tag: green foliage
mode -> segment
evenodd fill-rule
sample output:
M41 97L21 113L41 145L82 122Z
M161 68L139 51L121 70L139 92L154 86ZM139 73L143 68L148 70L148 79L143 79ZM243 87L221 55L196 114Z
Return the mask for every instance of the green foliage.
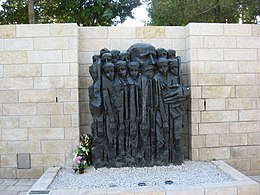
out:
M190 22L206 22L213 23L211 22L220 23L238 23L241 19L243 23L256 23L256 16L260 15L260 4L259 0L196 0L148 0L150 3L149 14L151 18L151 22L150 25L173 26L181 26L186 25Z
M36 23L53 23L51 22L60 23L77 23L84 26L100 26L110 25L125 21L127 16L133 18L131 11L136 7L140 5L140 0L34 0L35 8ZM16 23L20 24L24 23L28 23L28 11L27 0L8 0L2 3L3 10L0 10L0 24L12 24Z

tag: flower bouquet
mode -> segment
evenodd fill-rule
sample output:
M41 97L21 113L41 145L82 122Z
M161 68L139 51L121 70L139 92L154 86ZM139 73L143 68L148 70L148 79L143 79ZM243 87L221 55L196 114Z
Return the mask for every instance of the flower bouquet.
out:
M83 134L81 135L80 136L80 143L79 145L73 153L73 160L74 164L73 169L75 172L75 174L78 170L80 174L84 173L85 168L91 165L91 149L93 145L93 138L91 135L87 134Z

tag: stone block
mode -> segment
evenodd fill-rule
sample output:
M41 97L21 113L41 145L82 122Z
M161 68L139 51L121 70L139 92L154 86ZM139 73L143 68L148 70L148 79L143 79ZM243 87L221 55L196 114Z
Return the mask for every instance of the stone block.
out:
M62 62L62 51L58 50L54 50L56 51L29 51L28 54L28 63L58 63Z
M230 133L245 133L258 132L259 128L258 129L259 125L258 122L254 122L250 121L248 122L238 122L230 123Z
M6 90L19 89L32 89L33 87L33 78L0 78L0 90L4 90L8 89Z
M231 36L229 35L236 36L251 36L252 34L252 32L251 25L247 24L225 24L224 27L224 35L226 35Z
M41 152L44 154L45 153L52 153L60 154L71 153L73 149L71 146L72 146L72 144L70 140L55 140L51 141L47 140L41 142L42 150Z
M0 103L13 103L18 102L18 94L16 90L6 90L4 91L0 91L1 96L0 97Z
M71 89L57 89L57 94L58 100L59 102L63 102L72 101L71 98Z
M189 36L186 40L186 49L193 48L195 49L200 48L204 48L203 42L204 40L203 41L203 36Z
M210 134L228 134L229 132L229 123L200 123L199 126L199 133L200 135L207 134L205 135Z
M235 87L233 86L203 86L202 89L202 98L222 98L235 97Z
M77 63L70 63L70 75L77 76L79 75L79 64ZM77 54L78 56L78 53Z
M0 145L1 155L5 154L8 154L9 153L8 148L8 143L9 142L0 140ZM1 159L1 156L0 157Z
M248 146L241 146L237 147L232 147L230 148L231 156L232 160L233 158L236 159L247 158L248 156Z
M200 121L201 113L198 111L191 111L191 123L199 123Z
M43 37L39 38L35 38L34 41L34 50L64 50L69 49L69 38L67 37Z
M76 76L67 76L63 79L66 79L64 80L65 84L65 88L76 88L77 89L79 84L78 81L78 77ZM85 88L87 87L86 85Z
M240 61L239 64L239 72L242 73L260 73L260 68L259 61Z
M42 126L42 128L46 127L50 127L50 116L20 116L19 119L19 126L23 128L37 127L41 128Z
M3 114L3 108L1 104L0 106L0 116L4 115Z
M99 54L99 52L102 48L106 48L110 49L111 48L110 44L110 40L108 39L104 39L98 38L100 39L79 39L79 49L80 51L95 52ZM92 57L91 60L92 62Z
M41 143L38 141L9 141L8 144L8 150L10 154L27 153L40 153L41 149Z
M219 74L224 73L238 73L239 68L238 67L238 62L234 61L205 61L205 64L204 73L217 73Z
M63 114L63 103L38 103L37 106L37 113L40 115L46 115L59 114Z
M67 102L69 103L64 103L64 114L78 114L79 112L79 106L78 102Z
M234 146L247 145L247 134L222 134L221 136L220 134L219 140L220 146Z
M71 127L71 116L69 115L52 115L51 118L51 127Z
M79 128L73 127L71 128L70 126L69 128L65 128L64 132L65 138L66 140L70 139L68 140L73 140L78 141L79 137Z
M204 61L191 61L189 64L190 69L190 73L193 74L203 73L205 72L205 68L204 63L205 65Z
M12 39L4 39L4 50L7 51L22 51L33 50L34 48L33 39L29 38L14 38Z
M220 146L219 139L219 135L206 135L206 147L219 147Z
M32 65L28 64L26 65L9 65L4 67L4 76L7 77L34 77L41 76L41 65L39 64L34 64Z
M257 146L250 146L246 147L248 148L248 157L251 157L249 158L254 157L260 157L260 145L255 145Z
M158 38L154 39L156 38L152 39L154 38L145 38L147 39L142 39L142 42L144 42L148 43L152 45L156 48L160 48L162 47L166 49L171 48L175 49L171 43L172 42L168 40L163 38L162 39ZM177 51L176 52L177 57L179 55Z
M253 195L259 195L260 189L260 185L258 183L254 183L250 181L247 183L243 182L241 185L237 185L238 190L237 194L240 195L248 194Z
M25 51L0 51L0 55L1 63L4 64L14 64L27 63L27 52Z
M0 168L0 178L3 179L13 179L17 178L16 173L16 169L14 168Z
M16 116L0 116L0 128L18 128L18 117Z
M185 50L185 48L186 50L185 39L171 39L171 44L172 44L171 48L173 48L175 50Z
M13 155L1 155L1 167L5 168L12 167L16 167L17 165L17 163L16 154L11 154Z
M225 79L225 84L228 85L254 85L256 82L256 78L255 74L226 74Z
M29 128L28 131L29 140L53 140L64 139L64 128Z
M16 25L1 25L0 28L0 38L14 38L15 36L15 31Z
M240 110L239 113L239 121L257 121L259 118L258 113L259 115L259 111L257 110Z
M189 61L187 62L191 61L195 61L198 60L198 53L197 49L194 49L190 48L192 49L187 49L185 57L185 61Z
M50 27L50 34L51 36L60 37L60 36L62 37L64 36L69 37L74 36L78 36L78 32L79 28L77 24L72 24L68 23L66 24L62 24L58 23L60 24L51 24Z
M121 51L125 51L126 50L132 45L136 43L141 42L141 39L129 39L123 38L125 39L120 39L112 38L111 40L110 38L111 44L111 48L113 48L117 49Z
M257 60L257 50L255 49L224 49L224 60L235 60L248 61L252 61Z
M257 96L257 86L236 86L236 97L241 98L256 98Z
M30 179L28 178L32 179L33 178L38 179L43 173L44 172L43 167L39 167L35 166L37 167L33 167L30 169L17 169L17 178L27 178Z
M0 65L0 78L3 77L4 73L4 66L2 65Z
M201 98L201 87L191 87L191 94L190 92L191 98Z
M249 133L248 136L248 144L251 145L259 145L260 143L260 133Z
M165 38L185 38L187 37L186 32L186 27L182 26L165 26Z
M16 36L19 37L46 37L50 36L50 25L48 24L36 24L38 25L31 24L27 24L25 25L16 25Z
M240 156L242 157L239 159L229 159L224 162L226 162L231 166L236 169L240 171L245 171L250 170L250 159L240 159L244 157Z
M191 139L191 147L195 149L198 148L205 148L206 146L206 140L204 135L201 136L201 135L197 136L192 136Z
M130 38L134 39L135 37L135 28L133 27L121 27L123 28L119 27L118 28L112 27L108 27L108 37L111 38L119 39L123 38L132 39Z
M223 30L223 24L205 23L189 23L188 26L189 30L189 34L192 35L223 35L224 31Z
M234 98L230 99L226 99L226 108L227 110L244 109L256 109L257 105L256 98L239 98L235 99Z
M201 122L231 122L238 121L238 111L205 111L201 113Z
M222 159L229 159L230 157L230 148L228 147L221 147L217 148L200 148L199 150L200 160L211 160L216 159L216 160L220 159L224 160Z
M207 99L205 100L206 102L206 110L210 111L217 110L225 110L225 99Z
M3 51L4 46L3 42L5 41L2 39L0 39L0 51Z
M199 159L199 151L200 150L196 149L191 148L190 150L189 148L190 154L191 155L189 155L191 159L191 160L198 161Z
M63 88L64 86L64 78L62 77L55 77L49 76L51 77L34 77L33 84L35 89L52 89Z
M108 38L108 27L102 26L98 27L79 27L79 36L82 40L82 38L89 39L93 39L97 38L104 39Z
M70 75L70 67L69 63L65 63L61 64L43 64L42 67L42 76L61 76Z
M165 38L165 27L161 26L146 26L144 27L136 27L135 30L136 38Z
M248 48L250 49L255 48L259 48L260 42L260 36L258 37L237 37L237 48Z
M65 159L63 154L32 154L31 157L31 161L32 167L42 166L42 167L59 166L64 163Z
M254 170L260 170L260 158L251 158L251 169Z
M28 132L26 128L22 129L18 129L14 128L16 129L2 129L2 140L10 141L21 140L27 140L28 138Z
M15 103L11 104L3 104L3 115L15 115L13 116L22 115L35 115L36 113L36 104L34 103Z
M198 78L198 85L204 85L202 86L209 85L224 85L225 79L225 75L221 74L200 74Z
M69 49L72 50L77 50L78 52L79 46L79 42L78 37L69 37Z
M250 26L252 27L252 36L260 36L260 26L258 25L254 25Z
M236 48L237 44L237 40L235 36L204 36L204 47L207 48Z
M38 102L36 103L43 102L55 102L56 98L56 94L55 90L49 89L51 90L45 89L41 89L37 90L24 90L19 92L19 102Z
M63 51L63 62L64 62L68 63L66 62L75 63L75 65L78 61L78 51L76 50L65 50L67 51Z
M223 49L199 49L197 50L198 52L198 60L223 60Z

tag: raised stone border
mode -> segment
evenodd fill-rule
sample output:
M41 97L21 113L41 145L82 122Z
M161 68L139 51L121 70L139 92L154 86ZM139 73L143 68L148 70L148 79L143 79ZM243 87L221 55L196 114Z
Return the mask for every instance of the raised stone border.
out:
M91 189L66 189L52 190L48 190L48 187L51 183L60 169L60 167L49 167L45 172L33 186L28 192L27 195L36 194L67 195L65 194L76 195L118 195L122 194L133 195L172 195L176 194L180 195L184 194L195 195L211 195L215 194L228 195L244 195L248 194L253 195L258 195L260 192L260 185L248 177L244 175L227 164L223 161L212 161L216 166L230 176L230 177L236 181L229 182L213 183L206 183L191 185L162 186L148 187L122 188Z

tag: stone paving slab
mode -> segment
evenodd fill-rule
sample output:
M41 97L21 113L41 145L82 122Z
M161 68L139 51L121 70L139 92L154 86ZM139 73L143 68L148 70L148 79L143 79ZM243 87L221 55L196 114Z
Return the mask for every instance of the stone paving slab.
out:
M176 194L180 195L184 194L195 195L213 195L218 194L225 195L260 195L259 187L259 183L252 179L244 175L227 164L223 161L213 161L214 164L225 172L232 178L236 181L231 182L213 183L207 183L191 185L176 185L158 186L150 187L146 186L142 187L126 188L116 188L94 189L66 189L52 190L48 190L48 187L51 183L58 172L60 168L58 167L51 167L45 171L45 172L42 176L33 186L28 192L27 195L29 195L34 192L42 195L46 193L50 195L124 195L176 195ZM43 192L42 194L39 192Z
M37 180L38 179L1 179L0 182L0 195L26 195L27 193L31 188Z

